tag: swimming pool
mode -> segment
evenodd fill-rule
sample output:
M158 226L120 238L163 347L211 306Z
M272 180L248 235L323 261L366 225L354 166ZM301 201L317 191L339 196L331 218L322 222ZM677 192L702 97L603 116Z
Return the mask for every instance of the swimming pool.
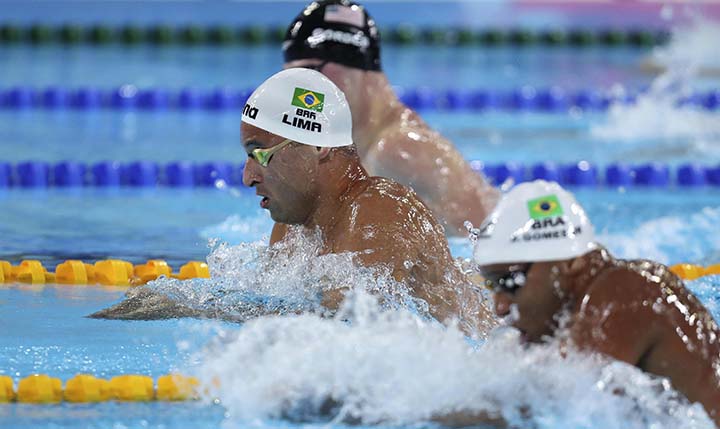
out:
M389 425L410 427L428 417L418 410L458 406L491 392L506 400L520 395L542 411L530 424L548 428L561 423L576 427L641 427L655 420L666 426L689 421L685 407L672 417L650 412L632 416L632 404L663 407L665 403L641 391L624 402L604 393L591 405L598 379L611 386L624 376L639 386L653 383L625 368L589 370L586 362L570 363L577 377L575 384L553 379L562 363L542 355L500 360L504 346L470 355L487 366L468 362L468 346L454 331L411 322L405 314L374 318L375 306L358 298L369 311L352 326L308 316L264 319L241 327L221 322L186 320L141 322L101 321L82 317L119 300L124 291L118 287L23 286L0 287L0 373L18 378L33 373L47 373L64 380L83 371L104 377L131 372L157 376L176 370L222 377L228 380L222 391L223 405L200 403L117 403L45 406L17 404L0 406L0 427L121 427L300 427L277 416L282 404L313 409L312 399L331 391L346 394L368 422L387 420ZM0 189L0 257L16 263L23 259L38 259L50 267L70 257L91 261L112 256L136 263L153 258L164 258L175 267L188 260L207 258L209 237L243 245L266 240L272 223L252 193L243 190L143 188L17 189ZM455 142L466 157L491 163L513 161L522 163L590 161L602 166L616 161L718 164L718 114L671 107L669 111L642 106L612 113L574 111L566 114L527 112L427 112L423 117ZM84 162L150 160L164 163L177 160L242 162L237 111L205 112L156 111L5 109L0 110L0 147L3 160L15 163L30 159L51 162L72 159ZM280 57L274 47L213 49L139 48L128 52L118 48L13 47L0 49L0 63L8 65L1 85L116 87L127 83L143 87L253 87L280 66ZM618 82L632 89L648 85L652 79L636 67L646 50L496 49L433 48L431 57L425 48L387 48L383 55L390 79L407 87L514 88L525 86L608 90ZM691 262L706 265L720 261L720 187L672 187L577 188L577 194L607 246L622 257L649 257L667 263ZM718 319L717 276L690 283ZM471 249L465 240L451 240L455 257L468 257ZM578 397L584 406L573 412L558 409L563 400ZM264 280L263 286L280 295L288 291L283 282ZM690 83L704 89L718 82L703 78ZM220 275L227 277L238 266L230 263ZM678 122L674 127L658 127L659 113L663 122ZM531 369L541 361L546 375ZM232 257L214 251L215 260Z

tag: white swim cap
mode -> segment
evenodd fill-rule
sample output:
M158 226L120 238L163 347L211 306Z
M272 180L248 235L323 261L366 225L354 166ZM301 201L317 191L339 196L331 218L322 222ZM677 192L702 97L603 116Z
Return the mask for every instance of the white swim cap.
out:
M291 68L280 72L269 78L254 91L245 104L242 114L242 121L276 135L304 144L321 147L338 147L352 145L352 119L350 110L343 92L324 75L316 71L302 68Z
M537 181L519 184L504 195L495 209L488 217L480 228L474 250L474 261L480 265L507 263L536 262L572 259L597 248L595 241L594 230L583 208L578 204L573 195L554 182Z

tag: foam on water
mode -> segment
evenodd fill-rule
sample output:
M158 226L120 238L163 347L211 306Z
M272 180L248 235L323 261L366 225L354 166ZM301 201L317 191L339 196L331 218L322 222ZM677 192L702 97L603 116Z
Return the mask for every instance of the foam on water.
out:
M216 339L199 350L193 359L198 376L209 383L210 398L218 398L226 410L225 427L245 427L250 423L262 427L276 427L279 419L317 424L352 422L370 425L413 426L456 411L482 412L501 417L513 426L543 428L710 428L714 426L699 404L688 404L666 383L627 365L579 353L561 357L558 343L525 348L512 328L501 327L484 343L470 342L456 326L444 326L429 318L388 277L353 265L349 255L317 256L319 245L315 237L300 237L302 251L272 259L264 242L216 246L209 258L213 279L202 283L209 294L222 290L220 302L228 308L241 308L243 302L264 303L264 310L250 314L256 317L239 326L216 325ZM716 233L720 208L707 208L683 217L671 216L652 219L631 230L599 237L619 258L649 258L671 263L683 261L715 262L711 254L720 255L720 238ZM336 315L323 314L318 308L318 296L324 285L335 283L352 284L354 291ZM717 317L719 277L708 277L687 284ZM172 291L182 285L164 279L153 286ZM368 291L396 305L381 305ZM227 219L230 231L242 219ZM268 304L282 302L283 308Z
M251 213L251 216L231 215L222 222L218 224L209 226L200 231L200 236L207 239L220 239L231 244L238 244L244 242L251 242L261 240L267 242L271 230L273 226L273 222L267 212L266 211Z
M652 89L651 92L639 96L636 103L628 105L617 103L611 106L605 123L592 126L590 132L593 137L616 144L618 141L632 143L641 140L655 140L652 144L657 144L657 140L691 140L683 145L682 149L689 154L720 154L717 144L720 140L720 120L717 114L704 111L696 107L677 104L690 90L678 88L677 93L666 93L661 90Z
M650 259L667 264L686 263L715 264L720 256L720 237L717 233L717 227L720 222L720 208L706 207L699 212L689 214L685 216L668 216L650 220L643 223L635 230L612 234L600 235L599 241L607 246L616 257L627 259Z
M685 216L670 216L653 219L643 223L633 231L626 231L618 233L599 235L599 241L607 246L615 256L627 259L649 259L668 264L683 263L687 262L708 264L716 263L720 255L720 236L717 232L720 221L720 208L707 207L698 212L689 214Z
M707 276L691 281L686 282L687 287L696 295L710 312L716 320L720 320L720 275L716 275L712 276Z
M720 70L720 58L717 54L717 47L715 43L720 39L720 23L715 22L696 16L691 21L691 25L679 27L673 31L671 39L667 45L658 47L653 52L652 57L655 63L668 69L692 68L694 73L700 72L704 69L713 69Z
M720 39L720 24L696 19L692 26L675 30L669 45L655 49L651 61L664 72L654 79L648 91L638 96L635 104L614 103L610 108L605 122L591 127L591 136L615 144L619 141L630 143L652 140L653 145L657 145L657 140L672 141L676 146L682 141L681 149L690 154L720 154L720 117L715 113L705 111L699 107L689 105L681 101L693 95L698 74L713 67L718 67L718 59L716 41ZM623 96L625 91L619 84L615 89L618 95Z
M312 314L264 317L250 321L204 351L199 374L203 380L212 380L208 387L228 411L227 427L279 418L303 421L359 422L365 424L410 425L458 411L482 412L501 417L512 425L542 428L570 427L581 428L709 428L713 426L701 406L685 404L664 380L654 379L629 365L608 362L592 356L571 353L566 359L561 357L556 344L523 348L514 329L501 328L483 345L469 343L456 327L445 327L420 318L405 310L384 310L367 294L360 291L347 300L342 310L332 318L322 318Z
M189 282L168 278L161 278L146 285L132 294L152 294L169 297L172 302L180 303L200 315L235 320L245 320L265 314L289 314L301 312L324 313L320 303L323 292L335 289L351 289L362 288L381 297L385 306L411 308L423 315L429 314L424 301L411 297L406 286L393 280L391 276L380 268L368 268L359 266L354 262L352 253L327 254L321 255L322 242L319 234L306 234L291 230L287 238L272 248L260 241L231 246L225 243L214 243L214 248L207 259L211 275L211 279L195 279Z

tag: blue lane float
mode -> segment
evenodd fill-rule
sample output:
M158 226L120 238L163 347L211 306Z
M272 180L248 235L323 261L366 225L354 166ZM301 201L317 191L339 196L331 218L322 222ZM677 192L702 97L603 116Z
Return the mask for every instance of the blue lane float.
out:
M625 187L632 186L635 181L635 170L626 164L612 164L607 166L605 172L605 181L606 185L614 187Z
M677 170L677 183L679 186L694 187L702 186L706 185L708 172L701 166L696 164L688 164L680 166Z
M121 173L122 171L121 164L117 162L107 161L102 161L93 165L91 168L92 175L91 176L90 185L100 187L116 187L121 185Z
M159 185L159 167L157 163L149 161L135 161L121 168L121 175L123 184L134 187L153 187Z
M69 99L69 107L79 110L88 110L100 108L104 105L105 98L103 93L99 90L95 88L80 88L71 92Z
M659 187L664 187L670 184L670 170L667 165L656 163L650 163L639 166L635 170L635 184L644 186Z
M83 164L71 161L66 161L55 165L53 168L53 179L54 177L53 185L60 187L75 187L84 186L87 167Z
M235 186L242 187L242 176L244 164L224 161L198 162L178 161L165 164L149 161L138 161L123 163L115 161L102 161L90 164L72 161L64 161L53 164L41 161L26 161L14 165L7 162L0 162L0 188L16 187L21 188L76 187L88 186L109 188L118 187L133 187L146 188L165 186L178 188ZM720 187L720 165L702 165L689 163L672 166L656 163L633 165L622 163L613 163L602 168L586 161L564 164L545 162L526 165L515 162L488 164L478 160L470 162L472 169L485 175L490 182L497 186L539 179L555 181L570 187L592 187L685 188Z
M49 109L55 109L63 107L68 105L69 95L66 89L53 87L48 87L43 90L39 96L39 102L42 107Z
M539 179L549 181L561 182L562 178L559 166L556 163L546 162L533 165L530 170L530 180L535 180Z
M102 108L111 109L163 110L167 109L220 111L241 109L245 101L252 92L252 88L239 89L227 88L217 88L206 90L187 88L173 91L161 88L150 88L140 89L131 84L109 89L102 89L85 87L72 89L68 88L50 87L39 89L23 86L0 89L0 107L10 110L35 108L90 110ZM604 111L613 103L633 104L636 100L637 94L614 96L595 89L584 89L568 92L556 87L541 88L525 87L506 90L465 89L396 88L400 99L411 108L419 110L464 111L482 111L490 109L521 112L532 111L551 113L562 113L572 109L580 109L584 111ZM683 99L679 103L711 111L720 110L720 90L709 90Z
M596 167L585 161L582 161L575 164L566 165L561 168L561 183L562 183L572 186L596 186L598 183L598 175Z
M710 168L706 168L706 174L707 182L712 185L716 186L720 186L720 164L716 167Z
M167 165L165 171L167 185L173 187L191 187L195 185L194 172L194 166L191 162L185 161L174 162Z
M12 180L12 168L10 164L6 162L0 162L0 188L6 188L11 186Z
M28 188L42 188L46 187L50 184L49 179L49 164L45 162L28 161L17 164L16 173L17 174L15 183L21 187Z

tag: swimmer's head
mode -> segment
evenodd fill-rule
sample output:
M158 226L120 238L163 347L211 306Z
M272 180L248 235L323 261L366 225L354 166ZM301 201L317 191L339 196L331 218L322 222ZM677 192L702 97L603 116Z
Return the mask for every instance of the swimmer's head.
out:
M371 71L380 71L380 36L374 21L361 6L348 0L323 0L313 2L304 9L288 27L283 45L285 63L307 59L336 63L353 68Z
M584 210L575 199L573 195L556 183L538 180L517 185L503 196L493 212L488 217L478 230L474 253L475 262L479 265L506 264L518 264L571 259L585 254L597 248L595 241L594 230Z
M474 258L485 280L485 285L495 292L495 311L498 316L511 318L507 321L521 331L527 341L540 341L544 336L551 335L557 324L556 314L562 306L564 297L571 287L567 275L581 264L573 264L582 256L596 249L593 227L582 208L571 194L555 183L538 180L530 183L522 183L505 194L492 213L475 233L477 239L475 243Z
M242 122L264 130L276 135L302 144L319 147L338 147L352 145L352 119L350 109L344 94L335 84L322 74L316 71L302 68L293 68L276 73L260 85L249 97L242 111Z
M274 221L289 224L304 224L312 210L319 195L319 184L322 179L319 173L320 164L327 159L334 148L352 147L352 122L350 110L343 94L332 82L319 72L307 69L296 68L282 71L272 76L257 88L246 102L242 114L242 141L248 156L243 175L243 181L246 186L255 187L258 195L262 196L261 207L268 209Z

